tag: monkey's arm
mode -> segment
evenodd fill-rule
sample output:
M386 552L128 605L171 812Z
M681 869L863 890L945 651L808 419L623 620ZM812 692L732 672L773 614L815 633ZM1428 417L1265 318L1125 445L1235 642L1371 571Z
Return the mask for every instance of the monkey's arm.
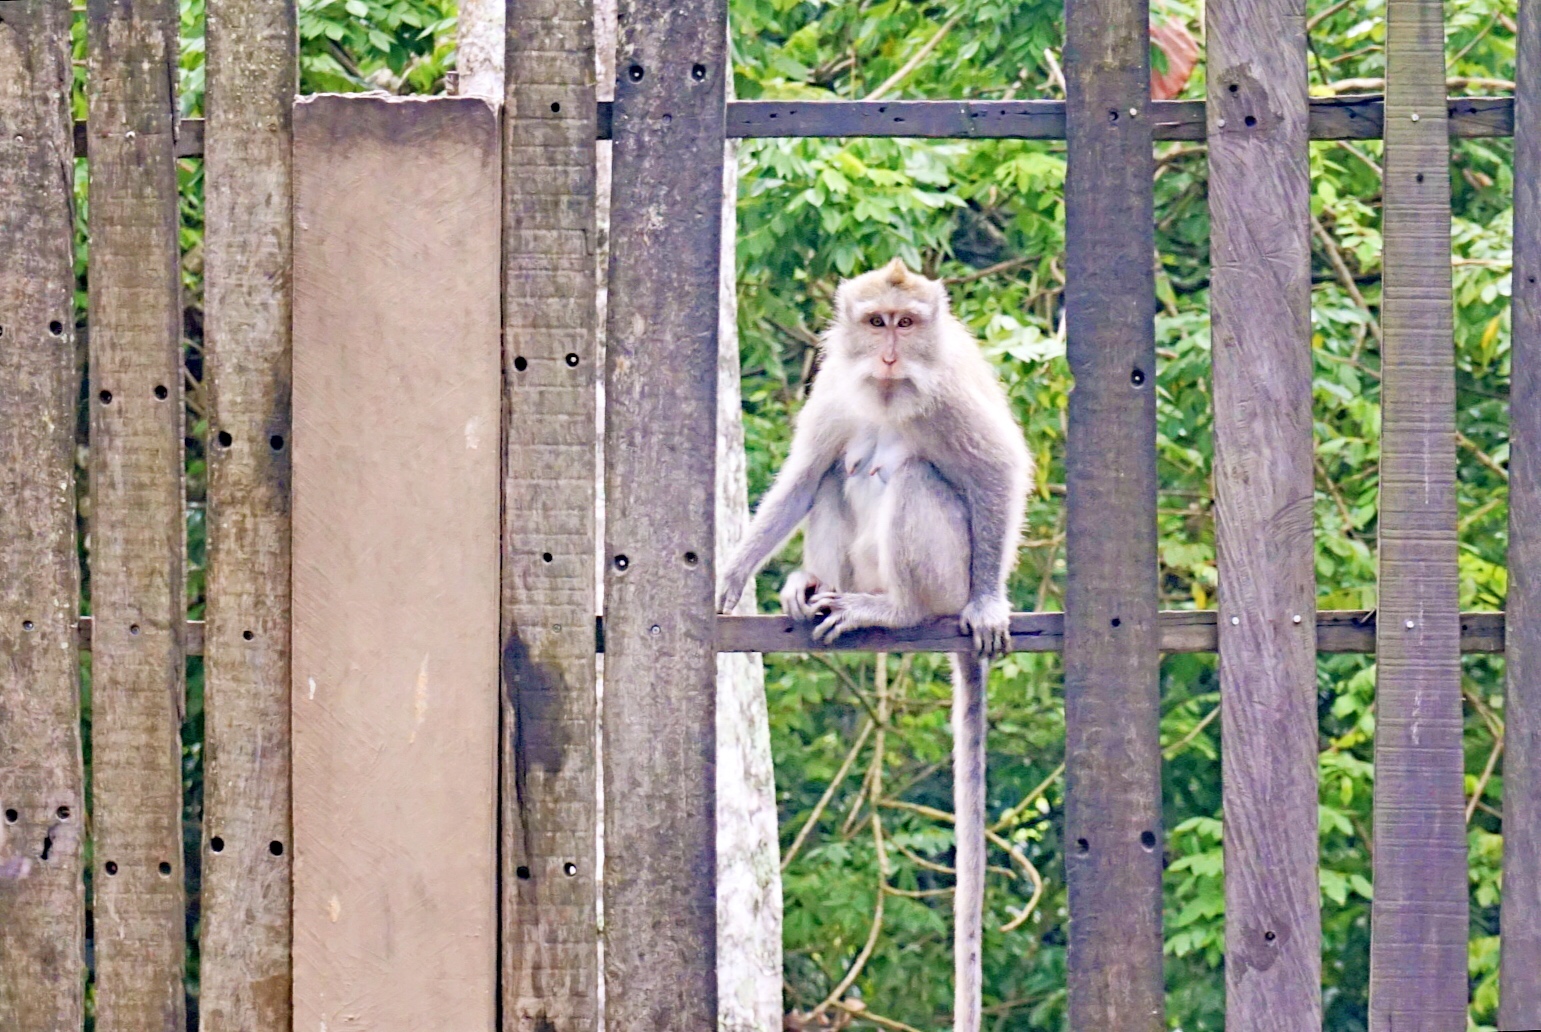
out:
M791 534L812 508L820 481L833 463L838 452L837 442L829 435L815 432L801 432L795 438L788 460L758 508L745 537L723 575L717 611L728 614L736 606L744 588L760 567ZM800 420L800 429L806 424Z
M976 647L981 653L992 654L1009 651L1009 605L1005 592L1008 568L1019 532L1025 503L1026 477L1021 469L1004 464L979 471L963 497L968 510L970 548L969 599L960 616L960 629L973 637Z

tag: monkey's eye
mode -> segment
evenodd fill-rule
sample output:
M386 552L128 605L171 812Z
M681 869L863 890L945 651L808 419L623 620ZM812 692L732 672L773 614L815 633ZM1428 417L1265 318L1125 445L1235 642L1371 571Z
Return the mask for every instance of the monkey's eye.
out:
M880 327L884 326L884 321L881 315L874 315L869 318L869 324L875 327Z
M903 316L898 321L898 326L902 328L906 328L913 325L913 319L908 316Z

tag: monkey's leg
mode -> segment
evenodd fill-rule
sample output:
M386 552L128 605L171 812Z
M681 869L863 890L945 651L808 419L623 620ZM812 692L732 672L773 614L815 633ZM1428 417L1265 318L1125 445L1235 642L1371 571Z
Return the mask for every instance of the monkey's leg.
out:
M982 969L982 913L986 859L985 810L986 748L986 689L988 662L969 652L952 655L954 696L952 711L956 861L954 957L955 976L954 1032L979 1032L981 1021Z

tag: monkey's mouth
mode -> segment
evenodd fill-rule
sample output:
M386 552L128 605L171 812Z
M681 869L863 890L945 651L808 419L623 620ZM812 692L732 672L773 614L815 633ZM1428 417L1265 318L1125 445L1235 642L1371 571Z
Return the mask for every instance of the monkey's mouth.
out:
M869 380L879 397L885 403L891 403L901 398L916 393L916 386L906 373L887 376L871 376Z

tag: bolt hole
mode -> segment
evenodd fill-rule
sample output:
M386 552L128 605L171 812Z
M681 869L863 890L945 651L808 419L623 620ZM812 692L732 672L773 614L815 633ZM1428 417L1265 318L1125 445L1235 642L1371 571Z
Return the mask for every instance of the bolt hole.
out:
M561 109L561 106L559 102L553 102L550 106L550 110L554 113L559 113Z
M1156 843L1156 836L1151 830L1144 830L1140 836L1140 842L1143 848L1149 851L1154 850Z
M1146 378L1145 373L1139 367L1132 370L1130 378L1131 384L1137 388L1143 386Z
M1415 176L1415 181L1419 183L1424 182L1425 178L1424 173L1417 173Z
M628 78L635 83L640 82L644 79L645 72L642 66L633 64L628 68Z
M530 880L531 874L529 867L520 865L516 870L516 875L519 880Z
M578 366L580 359L576 353L568 353L565 357L565 361L569 368Z
M1254 127L1257 123L1256 117L1252 115L1247 115L1244 119L1245 126Z
M242 638L247 641L253 641L255 636L253 631L249 630L244 630L242 633Z
M569 862L565 862L563 868L564 874L570 877L575 876L578 870L576 864Z
M613 566L619 571L625 571L629 566L629 559L625 554L617 555L613 558Z
M1270 943L1275 941L1277 937L1275 932L1271 930L1267 930L1264 935L1265 940Z
M153 394L157 400L166 400L169 395L169 391L165 385L156 385L153 390Z
M13 808L9 808L5 810L5 819L7 823L14 824L19 820L19 812Z
M129 631L130 635L136 636L140 634L141 627L136 624L130 624Z
M57 320L49 322L49 332L56 336L62 335L64 327L62 322Z
M61 806L56 809L56 816L58 820L63 821L69 820L71 816L71 810L69 806Z
M513 365L516 371L522 372L526 370L528 366L527 360L523 356L519 356L514 359Z
M217 435L217 441L220 447L225 448L230 448L233 444L233 437L228 431L220 430Z
M1530 284L1535 284L1537 281L1537 277L1533 276L1528 276L1526 281Z
M172 865L168 862L163 861L158 866L159 873L163 876L169 876L172 872Z
M1229 92L1233 93L1237 93L1239 90L1239 85L1232 82L1228 87Z
M118 864L114 861L109 861L104 865L104 869L107 875L114 876L119 872Z
M1115 617L1110 620L1110 627L1117 628L1121 626L1121 618Z
M106 405L111 403L113 398L111 391L103 389L99 392L98 397L101 404Z
M224 840L220 836L215 836L210 839L210 848L212 852L219 853L223 851L225 846Z
M683 558L685 563L690 566L696 566L699 562L699 556L694 551L689 551L684 554Z
M280 451L284 448L285 442L285 438L281 435L271 435L269 440L270 448L274 451Z
M283 855L285 847L281 841L274 840L269 842L268 849L269 853L275 857Z
M1088 854L1090 848L1088 840L1084 838L1079 838L1077 841L1076 846L1078 854L1083 855L1083 856Z
M547 563L551 563L553 560L553 554L549 552L542 552L542 558L543 562Z
M692 77L697 81L702 81L706 78L707 70L705 65L697 63L692 68Z
M23 630L29 632L35 630L35 623L31 620L24 620L22 625Z

